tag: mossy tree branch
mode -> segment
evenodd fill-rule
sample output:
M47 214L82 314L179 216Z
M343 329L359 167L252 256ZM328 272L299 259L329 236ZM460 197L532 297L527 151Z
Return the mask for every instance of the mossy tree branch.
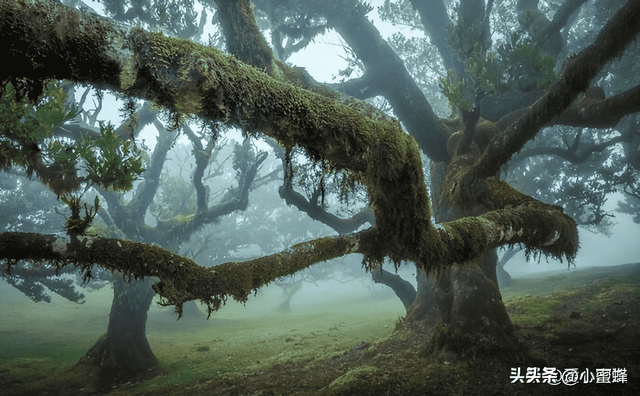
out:
M280 277L287 276L319 262L353 253L365 253L361 242L370 240L371 229L357 233L332 237L326 237L294 245L282 252L243 262L229 262L210 268L199 266L189 259L175 254L159 246L139 242L90 236L81 236L70 238L66 236L11 232L0 234L0 260L7 260L7 273L18 260L27 260L35 262L52 262L57 269L73 263L89 276L93 264L109 270L122 272L128 278L158 277L161 281L153 287L168 305L174 305L179 314L185 302L198 299L208 306L209 313L218 309L230 297L244 303L250 293ZM482 253L501 245L523 243L559 258L566 256L577 248L577 233L573 232L575 225L571 219L562 215L561 209L538 208L521 205L512 209L496 210L480 216L464 218L442 224L437 230L437 235L428 242L431 249L446 249L447 263L418 262L418 266L430 271L442 269L447 265L466 262Z
M0 42L11 66L0 71L4 79L28 78L32 79L65 78L109 88L131 96L145 98L176 113L195 115L209 121L221 121L252 131L259 131L276 139L287 148L302 146L313 160L326 160L336 170L345 170L366 187L376 216L376 225L371 231L335 238L323 238L296 246L284 253L255 260L246 265L273 265L292 260L284 270L273 270L273 276L278 277L316 262L356 251L361 252L374 264L389 256L394 261L411 260L427 270L466 261L475 254L504 243L526 243L533 249L557 244L558 250L569 256L572 252L556 239L554 229L560 229L561 237L570 239L563 227L554 225L550 235L536 236L542 223L528 221L527 207L513 208L521 212L510 212L502 206L494 208L508 212L490 213L473 220L465 220L470 228L461 227L461 222L439 231L432 225L429 203L418 146L415 140L403 131L395 120L373 118L335 100L274 80L262 72L212 48L136 29L128 30L109 20L77 12L45 0L17 2L0 1ZM186 263L185 259L172 256L153 266L163 274L166 290L177 288L175 292L158 291L176 304L191 298L181 277L188 277L195 290L211 280L223 284L222 278L190 277L189 273L206 275L193 267L175 272L171 261ZM72 261L84 264L105 262L105 266L139 276L157 276L158 272L150 272L142 264L127 260L128 267L91 254L75 259L36 257L22 250L27 259L38 260L47 259ZM129 245L127 241L105 241L114 257L122 250L136 257L155 251L146 245ZM227 283L237 279L256 287L262 285L239 267L236 274L234 264L230 262ZM570 222L546 207L529 209L544 222ZM197 297L214 307L217 301L201 294ZM299 264L292 263L304 254L309 256ZM511 214L517 217L511 222L505 217Z
M312 159L324 159L332 164L335 170L349 169L357 180L367 187L372 208L376 211L376 225L381 235L394 235L395 243L375 249L378 260L387 255L397 260L423 253L408 241L423 240L429 231L430 218L428 197L423 175L420 156L415 140L403 132L398 122L386 119L376 121L341 103L272 79L262 72L212 48L202 46L186 40L168 38L159 33L148 33L138 29L127 30L108 20L80 13L48 1L33 0L22 3L1 2L2 18L7 22L1 32L3 47L12 58L8 62L21 67L4 69L4 78L30 77L70 79L111 88L127 95L149 99L173 112L196 115L210 121L222 121L252 131L260 131L274 138L286 147L303 146ZM415 223L409 226L404 219L414 219ZM84 57L72 56L77 53L88 54Z
M295 245L282 252L244 262L231 262L210 268L199 266L189 259L172 253L161 247L133 241L113 239L91 236L71 239L63 236L12 232L0 234L0 259L8 262L7 273L17 260L44 261L52 262L57 269L73 263L89 276L93 264L110 270L122 272L128 278L158 277L160 281L153 287L168 305L175 305L177 313L181 314L183 303L197 299L206 304L210 313L218 309L230 297L244 303L250 293L280 277L290 275L315 263L358 251L358 234L335 237L327 237Z

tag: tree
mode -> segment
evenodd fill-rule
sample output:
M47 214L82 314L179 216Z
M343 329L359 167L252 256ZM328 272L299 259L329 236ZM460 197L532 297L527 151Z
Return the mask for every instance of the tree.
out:
M201 133L195 132L186 124L181 127L194 146L195 171L192 177L196 192L192 206L174 205L165 208L159 182L168 152L175 142L177 131L167 131L158 119L158 113L147 103L139 107L131 98L124 105L125 122L117 129L98 121L103 105L103 95L97 90L96 108L90 111L80 110L91 89L86 87L79 102L71 107L76 88L69 84L47 88L35 109L36 114L17 131L11 129L4 135L23 149L33 146L43 154L34 156L32 170L55 194L44 195L48 198L57 195L60 201L68 203L72 210L79 209L79 197L88 198L91 185L97 190L94 207L88 210L85 219L73 216L91 235L119 237L159 244L175 251L198 230L228 213L247 207L249 189L260 165L266 157L266 153L255 153L250 145L237 146L232 157L239 186L228 191L215 206L203 184L206 168L215 161L215 139L210 140L203 148ZM149 280L123 282L123 276L117 272L113 275L114 297L107 332L80 362L108 378L125 377L156 370L159 366L146 338L146 313L154 296ZM51 301L42 286L75 302L83 302L84 295L75 289L72 279L61 279L59 275L73 271L48 267L37 270L28 263L21 262L7 271L7 281L37 301ZM161 133L152 153L146 156L146 169L142 172L142 153L128 137L137 137L142 127L153 124ZM5 125L11 125L16 119L29 118L28 104L20 100L16 109L13 85L9 84L3 100L7 110L4 116ZM119 183L130 183L118 189L131 189L133 177L140 175L134 195L127 198L117 194ZM7 151L7 159L15 164L26 165L17 151ZM127 155L131 146L140 154L129 159L137 168L128 169ZM112 277L100 271L91 271L91 278L103 281ZM93 158L93 147L85 142L91 142L102 149L101 156ZM146 211L157 218L154 226L147 225ZM56 232L56 222L46 221L52 232ZM98 224L88 225L96 215L103 221ZM99 209L99 195L108 206ZM88 171L88 176L78 176L78 171ZM38 124L48 126L44 131L39 131ZM26 230L23 223L16 230ZM59 205L47 203L57 210ZM31 170L26 162L27 174ZM190 312L197 312L194 305Z
M549 56L553 65L563 46L559 33L585 1L565 1L550 21L534 2L521 0L511 4L531 40L504 54L500 63L489 57L492 2L462 1L453 23L444 2L410 2L449 72L440 82L458 116L453 120L440 119L404 64L366 16L372 9L361 1L333 2L289 2L285 5L254 1L272 25L275 52L280 56L293 49L283 40L284 35L303 45L325 29L336 29L365 67L365 74L330 88L316 82L302 70L286 65L275 56L260 32L250 2L242 0L217 0L217 12L231 56L209 47L78 12L49 1L0 2L2 50L10 56L1 78L21 88L29 97L37 97L44 80L65 79L111 89L126 96L147 99L164 108L178 121L187 116L240 127L249 135L263 134L277 140L284 150L286 170L294 147L302 147L309 158L333 174L342 173L347 185L361 184L366 191L376 224L370 228L295 244L282 252L243 262L228 262L211 269L198 266L193 261L145 243L72 233L68 239L53 235L10 233L0 234L0 255L11 267L16 260L51 261L59 267L72 263L86 272L94 265L123 272L127 277L158 277L154 290L180 313L184 303L198 298L213 312L230 296L242 302L259 286L324 260L360 252L368 269L378 269L387 258L396 264L407 260L418 267L418 289L404 322L418 330L427 329L433 353L452 352L462 355L514 351L516 340L496 284L494 247L521 244L529 251L572 260L578 247L576 223L560 206L547 204L521 193L499 178L500 167L548 125L614 126L623 116L638 111L638 86L608 98L582 95L609 61L622 55L640 27L640 4L631 0L607 21L591 44L567 60L557 77L548 74L528 75L525 62L538 62L548 72ZM377 95L386 98L398 121L362 100ZM424 177L421 153L431 160L431 197Z

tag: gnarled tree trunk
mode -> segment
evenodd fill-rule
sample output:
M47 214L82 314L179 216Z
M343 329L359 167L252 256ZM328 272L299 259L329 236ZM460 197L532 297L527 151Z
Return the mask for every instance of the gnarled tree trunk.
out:
M431 353L451 352L467 356L504 354L511 355L516 352L517 344L512 324L502 300L498 286L496 274L497 255L494 249L469 263L458 263L438 273L428 274L423 269L418 269L418 287L415 300L408 309L405 321L409 326L424 331L430 336ZM434 197L444 197L435 201L435 216L438 223L454 220L462 217L462 213L454 207L441 193L445 167L442 163L432 167L432 190Z
M159 368L158 360L153 353L146 337L146 330L147 312L155 294L151 286L150 278L139 281L132 279L129 283L119 274L114 277L114 298L111 308L107 333L103 335L79 362L78 365L90 366L90 370L96 370L96 375L106 380L125 379L153 372Z

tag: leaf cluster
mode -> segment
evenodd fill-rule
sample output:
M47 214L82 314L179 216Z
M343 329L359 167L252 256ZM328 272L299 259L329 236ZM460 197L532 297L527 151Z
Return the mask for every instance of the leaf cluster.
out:
M134 142L130 140L124 141L118 136L112 124L108 123L100 126L101 135L97 139L83 142L77 146L77 155L85 161L88 178L96 184L105 188L110 188L116 191L126 191L131 189L133 181L144 171L143 160Z
M144 171L140 154L132 141L123 141L116 133L111 124L101 125L101 135L95 139L86 137L80 142L57 136L55 132L62 125L76 116L76 108L66 108L67 94L58 83L50 82L46 87L41 98L34 105L25 97L18 97L12 83L4 84L0 101L0 168L6 171L16 166L25 168L28 177L35 173L55 193L60 196L78 189L83 181L90 181L104 188L109 188L120 191L129 190L137 176ZM77 177L77 166L83 162L88 175L82 178Z
M468 75L464 78L457 76L452 69L440 81L441 87L452 108L457 108L464 113L470 110L478 94L483 92L501 94L513 89L519 89L525 91L536 89L544 89L550 85L556 77L554 59L541 50L537 42L522 32L513 33L508 41L498 44L495 51L484 51L480 46L474 34L464 33L456 33L463 30L457 27L452 32L450 40L460 57L465 60L465 71Z
M178 37L187 38L194 36L198 30L198 20L194 0L99 0L104 6L105 11L108 16L120 21L142 23L150 29L162 28L169 33Z
M393 25L402 25L411 27L413 29L423 29L422 23L416 11L408 0L401 0L397 2L393 2L386 0L382 6L378 6L378 13L382 21L389 22Z
M26 169L28 176L35 172L40 153L40 144L53 136L54 131L65 122L75 116L75 108L67 109L65 105L66 94L59 85L53 83L47 84L42 97L33 105L25 95L19 95L12 83L7 83L1 88L0 107L0 168L6 171L15 166L20 166ZM61 155L61 160L65 160L58 149L55 154Z
M65 224L65 228L70 236L76 236L83 235L92 222L99 209L99 200L97 196L95 197L93 206L89 207L86 203L82 204L81 199L75 196L68 197L63 195L60 200L69 207L71 211L71 215L67 220ZM84 207L84 216L80 216L81 208Z
M521 33L513 33L510 40L498 46L497 51L497 57L501 60L497 64L498 70L502 69L503 81L501 86L503 90L514 86L523 90L538 89L543 89L549 86L556 77L555 70L555 62L553 58L542 51L537 42Z
M233 169L242 174L246 173L249 168L255 163L256 158L256 154L252 147L249 139L245 139L242 144L236 143L233 150Z

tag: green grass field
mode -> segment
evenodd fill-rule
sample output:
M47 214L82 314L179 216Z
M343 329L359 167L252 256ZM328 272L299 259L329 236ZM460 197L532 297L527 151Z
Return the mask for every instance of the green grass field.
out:
M315 366L323 360L342 353L358 345L375 345L391 337L404 310L399 300L387 292L372 293L361 285L352 285L357 292L352 298L347 293L348 283L330 292L317 288L292 302L292 313L276 314L276 308L283 299L278 288L267 288L245 305L229 303L207 321L203 318L177 321L171 310L153 305L150 311L147 329L148 339L163 368L163 374L147 381L119 385L110 390L83 388L78 383L70 385L76 394L103 394L118 395L141 394L189 394L223 378L233 379L249 373L260 372L278 364L311 360ZM55 379L76 363L106 330L111 299L111 290L107 288L89 293L85 304L79 305L55 297L50 304L33 302L3 282L0 286L0 395L19 395L64 394L65 390L57 389ZM525 338L552 339L568 329L568 316L577 314L582 318L599 317L600 311L617 301L638 301L640 297L640 264L566 271L532 275L514 279L511 287L503 290L503 298L513 322ZM376 369L369 366L362 366L357 372Z

